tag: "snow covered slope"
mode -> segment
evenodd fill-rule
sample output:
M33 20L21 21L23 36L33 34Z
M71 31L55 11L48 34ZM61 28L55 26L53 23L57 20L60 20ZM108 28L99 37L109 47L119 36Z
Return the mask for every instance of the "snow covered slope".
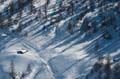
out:
M120 18L120 0L33 0L33 3L27 5L19 11L6 19L2 18L2 21L0 20L0 58L0 79L96 79L100 78L103 79L113 79L115 78L113 73L114 69L114 65L119 64L120 54L120 22L119 24ZM110 76L106 78L109 74L106 76L104 69L104 63L107 59L109 55L110 65L112 77ZM96 72L91 73L95 68L99 58L102 58L103 67ZM4 12L4 6L8 7L4 1L3 5L0 5L0 12ZM104 73L101 75L99 75L99 72ZM6 0L10 2L12 0Z

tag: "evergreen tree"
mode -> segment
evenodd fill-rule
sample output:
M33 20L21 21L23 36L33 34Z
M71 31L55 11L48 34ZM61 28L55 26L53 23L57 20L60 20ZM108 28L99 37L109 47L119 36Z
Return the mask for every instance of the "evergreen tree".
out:
M100 48L100 46L98 40L96 40L94 49L96 50L94 51L98 51Z
M19 12L17 16L19 19L22 17L22 2L19 0L18 0L18 4L19 8L18 7Z
M107 59L107 63L105 65L105 71L106 75L105 79L110 79L111 69L110 56L108 53Z
M74 33L73 32L73 26L69 21L68 26L68 28L67 29L70 34Z
M94 0L89 0L89 7L90 11L94 11L95 5Z
M114 66L113 71L114 79L120 79L120 64L118 63Z
M10 15L11 17L14 12L14 8L13 3L10 3L9 5Z
M69 15L74 15L74 4L71 0L71 2L69 2L69 6L67 7L67 11Z
M111 34L106 30L105 31L103 35L103 38L107 40L111 40L112 38Z
M33 5L34 1L32 0L30 2L30 9L31 13L33 13L35 9Z

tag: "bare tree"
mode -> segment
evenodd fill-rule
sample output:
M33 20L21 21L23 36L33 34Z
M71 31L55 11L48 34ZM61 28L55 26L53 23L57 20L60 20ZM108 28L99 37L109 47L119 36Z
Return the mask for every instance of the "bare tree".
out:
M28 65L25 72L24 71L20 77L20 79L23 79L27 76L32 72L31 64L28 64Z
M46 2L44 6L44 10L46 21L48 17L47 14L47 9L50 2L50 0L46 0Z
M16 79L16 74L17 76L15 69L14 61L12 60L10 64L10 72L9 73L12 78L12 79Z

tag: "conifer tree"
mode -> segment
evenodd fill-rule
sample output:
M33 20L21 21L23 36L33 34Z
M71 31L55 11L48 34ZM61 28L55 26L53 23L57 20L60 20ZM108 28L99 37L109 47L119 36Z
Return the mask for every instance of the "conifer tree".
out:
M107 63L105 65L105 71L106 75L105 79L110 79L111 69L110 56L108 53L107 59Z

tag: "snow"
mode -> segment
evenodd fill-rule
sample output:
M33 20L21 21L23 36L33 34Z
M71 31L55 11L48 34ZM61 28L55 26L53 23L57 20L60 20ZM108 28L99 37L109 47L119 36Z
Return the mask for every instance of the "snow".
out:
M9 79L11 78L9 74L11 61L13 61L15 65L15 70L20 76L24 72L26 72L26 68L30 65L32 70L29 75L24 78L25 79L85 79L86 76L90 71L92 67L98 58L98 57L102 56L106 56L110 54L112 60L115 59L115 60L119 60L120 59L119 55L120 51L120 39L118 35L110 29L114 26L112 26L108 29L111 33L113 38L112 40L106 40L102 38L103 34L100 27L96 27L99 29L97 32L87 36L87 32L83 32L82 26L84 22L84 21L87 17L90 21L98 20L98 25L100 21L100 19L98 13L99 9L98 9L93 12L91 11L87 13L83 16L81 20L78 21L78 25L76 26L74 34L70 34L67 30L69 21L70 22L74 22L78 18L81 13L82 8L87 3L85 3L81 6L79 6L78 12L75 14L70 16L68 15L58 23L51 23L51 19L47 21L43 22L44 19L37 20L35 19L37 15L32 14L28 16L25 12L19 22L21 24L25 25L20 34L21 34L21 35L17 34L10 33L8 31L14 30L18 28L18 24L10 26L9 30L3 29L2 31L0 28L0 39L2 39L0 42L1 47L0 48L0 74L0 79ZM48 12L49 17L57 17L59 13L53 13L57 11L51 10L53 6L62 1L60 0L51 0L48 9L51 12ZM35 4L34 2L35 7L43 7L46 2L46 0L36 0ZM100 48L96 51L97 50L94 50L96 42L96 40L98 40L100 44ZM3 10L1 9L7 6L6 4L4 5L0 5L0 12ZM95 74L89 79L94 79L99 74ZM23 32L28 32L27 36L22 36ZM24 52L23 54L19 54L16 52L20 51ZM107 60L104 60L103 64L106 64ZM117 21L119 21L119 17L117 17ZM30 24L26 24L26 23L30 22ZM43 29L45 25L46 29ZM8 32L8 35L5 33ZM113 60L112 63L114 64Z

